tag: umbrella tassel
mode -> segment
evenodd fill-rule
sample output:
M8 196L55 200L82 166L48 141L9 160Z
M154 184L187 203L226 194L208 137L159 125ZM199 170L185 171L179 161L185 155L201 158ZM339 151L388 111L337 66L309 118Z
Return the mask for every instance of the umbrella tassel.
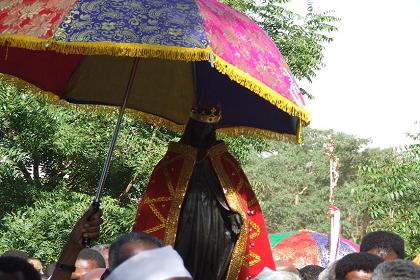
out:
M4 46L8 45L14 48L20 48L43 51L48 50L54 51L65 54L100 55L139 57L167 59L172 60L195 61L208 61L211 50L209 47L205 48L193 48L173 46L157 45L133 43L101 42L65 42L55 41L53 37L45 39L25 35L7 34L0 34L0 46Z

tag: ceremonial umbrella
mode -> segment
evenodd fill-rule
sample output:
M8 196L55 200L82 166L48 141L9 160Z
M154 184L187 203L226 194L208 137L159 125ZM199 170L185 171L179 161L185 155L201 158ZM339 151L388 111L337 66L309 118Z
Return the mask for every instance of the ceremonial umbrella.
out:
M282 233L269 234L270 243L272 250L274 260L281 260L286 261L292 264L297 268L301 268L307 265L318 265L323 267L327 267L329 263L329 237L327 234L315 232L313 231L303 230L301 231L294 231ZM338 253L338 259L350 253L359 252L359 246L351 241L341 238Z
M300 128L309 123L309 114L305 109L303 97L284 59L275 45L265 33L245 15L215 0L12 0L0 2L0 72L3 80L20 82L24 80L56 97L74 103L120 106L120 112L101 176L95 201L99 201L115 142L125 109L135 110L137 114L147 121L181 131L188 120L191 108L198 103L221 105L223 116L218 129L231 134L251 133L278 138L290 138L300 142Z

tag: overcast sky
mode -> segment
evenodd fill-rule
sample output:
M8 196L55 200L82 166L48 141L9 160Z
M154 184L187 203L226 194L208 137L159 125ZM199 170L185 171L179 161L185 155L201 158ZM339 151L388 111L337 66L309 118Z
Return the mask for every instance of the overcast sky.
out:
M361 137L372 138L373 146L388 147L409 143L405 132L412 132L416 129L414 122L420 120L420 0L314 0L314 6L323 10L332 9L336 11L335 15L342 19L338 25L339 31L334 34L335 41L328 45L325 51L325 62L327 66L319 71L312 84L301 82L300 85L314 95L317 99L307 102L312 115L312 128L332 129ZM291 9L304 11L307 0L291 0Z

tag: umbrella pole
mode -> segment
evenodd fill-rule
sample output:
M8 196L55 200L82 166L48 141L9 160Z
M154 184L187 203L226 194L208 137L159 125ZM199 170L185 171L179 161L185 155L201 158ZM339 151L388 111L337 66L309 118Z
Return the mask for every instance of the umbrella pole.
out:
M98 211L100 207L100 199L105 182L109 169L112 156L115 146L117 138L123 119L124 113L127 103L133 84L135 78L138 65L139 61L139 58L135 58L131 69L130 76L125 92L124 99L119 111L119 115L116 123L112 137L105 160L103 166L97 188L95 197L92 203L93 210L92 215ZM89 238L83 238L82 242L84 246L89 247L91 242Z
M124 113L127 103L129 95L131 91L139 62L139 58L135 58L133 64L130 74L130 77L126 89L123 102L119 110L119 114L108 150L102 169L100 178L96 192L95 198L93 202L94 206L96 203L99 207L101 194L104 186L105 182L109 169L112 156L115 146L117 138L123 119Z

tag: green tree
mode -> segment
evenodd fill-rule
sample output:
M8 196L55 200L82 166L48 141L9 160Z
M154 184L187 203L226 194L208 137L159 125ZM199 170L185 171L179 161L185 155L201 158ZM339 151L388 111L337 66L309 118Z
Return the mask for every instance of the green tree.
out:
M2 197L6 198L5 206L0 211L0 215L11 211L35 201L39 192L55 189L58 185L63 183L72 190L90 194L94 193L104 158L115 123L115 115L111 112L95 112L100 108L92 107L94 111L78 109L71 105L67 107L49 103L45 96L26 87L18 87L4 83L0 83L0 129L1 133L0 150L0 158L3 162L0 166L0 182ZM165 151L167 143L171 140L177 139L177 135L156 127L140 122L133 118L127 117L122 128L106 185L105 193L116 197L132 187L133 199L138 199L142 192L152 168L162 156Z
M274 232L282 232L304 228L328 233L329 223L327 219L327 213L329 202L329 160L324 154L324 146L328 135L332 131L323 131L307 128L304 132L302 145L298 146L293 144L280 142L270 142L269 153L264 154L256 153L253 160L246 167L246 172L259 198L266 220L269 231ZM335 153L340 159L341 164L339 184L335 192L335 203L342 210L343 232L346 237L356 239L360 238L360 232L356 232L360 221L356 205L351 197L351 190L357 183L357 167L364 162L364 155L360 152L366 145L368 141L364 139L360 139L341 133L334 133L334 139L336 144Z
M23 250L27 252L32 256L39 258L44 262L51 263L55 262L60 251L65 242L68 235L77 220L87 208L91 200L91 196L72 191L67 188L59 187L53 192L44 192L39 194L39 198L31 207L24 207L14 212L6 214L0 221L0 254L10 248ZM135 205L120 204L121 202L108 196L104 196L102 200L102 205L104 222L101 228L101 236L98 242L102 244L106 244L112 242L118 235L130 231L135 215Z
M413 144L394 152L381 160L373 159L360 168L360 174L363 181L361 185L355 189L355 195L361 208L361 212L365 215L367 231L382 230L388 230L393 231L401 235L406 242L406 250L409 257L413 257L420 252L420 202L418 198L420 195L420 144Z

